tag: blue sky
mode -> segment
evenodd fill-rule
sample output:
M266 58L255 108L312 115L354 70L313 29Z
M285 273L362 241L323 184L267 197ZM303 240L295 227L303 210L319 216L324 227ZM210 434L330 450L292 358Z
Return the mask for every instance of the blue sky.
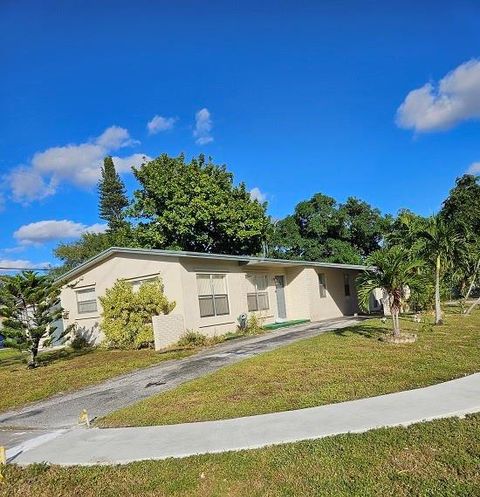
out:
M436 2L357 2L353 1L201 2L104 1L100 2L4 1L0 4L1 75L0 82L0 266L55 263L51 249L62 240L69 241L86 229L100 229L95 184L102 156L107 153L124 160L115 159L130 192L136 186L127 167L144 155L154 157L161 153L194 155L203 152L232 169L237 179L268 200L270 214L279 218L291 212L297 202L321 191L342 201L349 196L360 197L390 214L405 206L424 215L436 212L457 177L468 170L480 172L480 5L477 1Z

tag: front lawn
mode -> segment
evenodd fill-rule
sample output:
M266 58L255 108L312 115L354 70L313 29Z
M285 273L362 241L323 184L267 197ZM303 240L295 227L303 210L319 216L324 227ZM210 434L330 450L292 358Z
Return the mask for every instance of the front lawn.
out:
M167 460L138 462L123 466L63 467L34 465L23 469L15 466L7 466L5 485L0 484L0 495L12 497L64 497L71 496L94 497L135 496L180 497L300 497L389 496L474 497L480 494L480 413L461 420L454 418L413 425L407 428L386 428L362 434L353 434L245 451Z
M194 350L188 350L160 353L149 350L117 350L87 349L76 352L69 348L40 353L39 358L40 366L32 371L25 367L29 355L10 349L0 350L0 411L23 406L30 402L37 401L62 392L70 392L140 368L149 366L170 359L175 359L192 354Z
M377 340L387 327L378 319L369 320L359 325L298 342L224 368L216 372L113 413L99 421L99 426L131 426L169 424L228 418L302 408L372 396L430 385L480 371L480 310L467 318L452 312L446 315L446 324L438 327L419 325L408 319L402 319L403 330L418 332L418 341L412 345L392 345Z

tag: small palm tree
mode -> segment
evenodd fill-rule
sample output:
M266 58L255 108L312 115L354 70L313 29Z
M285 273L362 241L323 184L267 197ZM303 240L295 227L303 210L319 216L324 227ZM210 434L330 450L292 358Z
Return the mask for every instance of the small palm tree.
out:
M394 247L381 249L374 252L367 258L366 263L372 267L358 276L357 282L359 302L362 308L368 309L369 302L371 293L377 288L381 288L388 294L393 323L393 332L394 336L400 336L400 329L399 316L403 295L407 287L413 291L424 282L420 271L424 263L421 259L410 257L411 253L404 248L399 246L392 246Z
M417 232L418 239L424 241L418 253L427 260L431 261L435 269L435 324L443 324L441 305L440 290L440 284L441 278L447 268L451 267L453 263L461 265L467 255L467 247L465 234L460 233L454 229L451 225L447 224L441 216L437 215L429 218L426 226Z

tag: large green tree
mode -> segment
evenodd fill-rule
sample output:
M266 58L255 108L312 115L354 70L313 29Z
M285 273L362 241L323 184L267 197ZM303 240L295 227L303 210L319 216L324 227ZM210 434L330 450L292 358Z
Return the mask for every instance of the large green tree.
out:
M184 155L173 157L163 154L157 158L133 170L140 187L134 194L134 201L129 213L139 221L136 230L137 241L143 247L173 249L230 254L256 254L260 252L269 226L269 219L266 213L266 205L252 199L244 184L234 185L233 176L223 165L216 165L202 155L186 163Z
M99 217L107 222L109 230L114 231L120 228L124 225L125 221L124 209L128 206L129 202L126 193L125 186L115 168L112 157L106 156L101 171L101 178L98 184L99 206Z
M317 192L311 199L301 202L296 206L293 214L275 223L274 229L269 241L269 254L275 257L291 259L301 259L349 263L360 263L369 253L380 248L382 240L388 229L390 218L382 216L379 210L372 207L364 201L351 197L343 204L339 204L331 197Z
M455 186L450 192L448 197L443 203L440 215L446 222L450 226L457 232L464 233L467 246L466 257L461 261L457 261L451 273L453 281L458 283L459 293L468 298L474 288L480 285L480 177L467 174L457 178Z
M65 330L60 336L55 337L56 328L54 323L63 315L59 297L60 289L53 281L51 277L46 275L39 275L32 271L22 271L21 273L11 276L0 276L0 316L4 318L2 325L2 333L5 337L5 344L11 347L30 350L29 368L37 366L37 357L41 339L46 347L55 339L59 340L68 333L70 329Z
M53 271L54 275L58 276L73 268L96 255L106 249L112 246L112 236L110 232L104 233L84 233L79 240L68 243L60 243L54 250L54 254L56 258L62 261L62 265Z

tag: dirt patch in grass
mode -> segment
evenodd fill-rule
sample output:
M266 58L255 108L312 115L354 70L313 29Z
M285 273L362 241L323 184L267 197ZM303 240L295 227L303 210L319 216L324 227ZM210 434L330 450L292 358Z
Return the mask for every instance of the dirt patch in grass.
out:
M448 314L444 326L432 327L415 323L410 319L402 319L403 332L418 334L414 344L391 344L379 341L388 327L376 318L358 325L297 342L262 355L240 362L111 414L99 421L99 426L131 426L165 424L229 418L309 407L383 394L430 385L480 371L480 311L467 318L456 314Z
M0 485L0 495L12 497L60 497L75 496L90 497L143 496L202 497L225 496L233 497L390 496L455 496L474 497L480 495L480 413L461 420L454 418L413 425L407 428L392 428L376 430L362 434L353 434L246 451L158 461L139 462L123 466L64 467L35 465L22 469L13 465L7 468L5 485Z

